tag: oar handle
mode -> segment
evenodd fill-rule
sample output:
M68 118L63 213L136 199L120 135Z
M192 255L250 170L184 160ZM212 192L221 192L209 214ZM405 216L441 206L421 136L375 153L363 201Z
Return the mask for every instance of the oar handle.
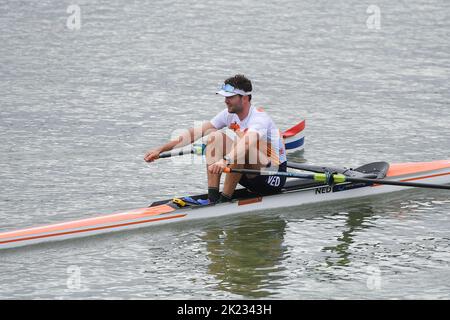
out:
M191 149L182 149L178 151L174 151L162 153L159 156L159 158L169 158L175 156L181 156L187 154L194 154L201 155L205 153L205 151L206 145L204 144L198 145L200 144L194 144Z
M169 152L161 153L159 156L159 158L169 158L175 156L180 156L186 154L193 153L192 151L190 152L181 151L177 152Z

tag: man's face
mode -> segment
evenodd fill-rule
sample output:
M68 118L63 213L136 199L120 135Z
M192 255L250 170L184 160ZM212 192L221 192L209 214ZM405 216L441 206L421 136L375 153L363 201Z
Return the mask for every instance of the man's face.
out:
M227 97L225 98L225 102L227 106L229 114L230 113L238 113L242 111L243 110L242 101L242 96L238 95L233 95L235 96Z

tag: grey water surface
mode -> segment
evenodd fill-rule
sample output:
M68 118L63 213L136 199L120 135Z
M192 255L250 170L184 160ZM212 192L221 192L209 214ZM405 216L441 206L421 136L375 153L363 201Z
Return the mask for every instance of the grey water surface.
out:
M213 93L226 77L242 72L254 81L253 105L264 107L282 130L306 118L306 147L299 159L314 164L355 166L374 161L402 162L450 159L450 2L445 0L412 1L276 1L170 1L80 0L0 1L0 232L30 226L59 222L147 206L150 202L176 196L201 193L206 189L205 165L200 158L161 160L149 165L142 160L146 151L172 138L175 129L189 127L198 121L209 120L224 107L224 101ZM413 190L387 196L230 216L9 250L0 251L0 299L352 299L450 299L450 195L447 191ZM79 25L73 24L74 8L79 10ZM380 20L372 19L378 10Z

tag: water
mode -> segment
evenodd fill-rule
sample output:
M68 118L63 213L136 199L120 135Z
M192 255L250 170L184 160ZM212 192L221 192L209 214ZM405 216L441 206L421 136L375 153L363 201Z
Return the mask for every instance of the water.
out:
M72 2L48 1L0 1L1 46L0 51L0 230L6 230L68 220L146 206L150 202L171 196L204 192L206 183L204 166L198 158L193 165L164 159L149 166L142 161L145 151L170 139L173 129L190 127L195 121L208 120L224 107L223 101L213 93L221 81L238 72L248 75L254 82L253 104L264 107L283 130L303 119L307 119L305 159L310 163L355 166L378 160L397 162L448 159L450 147L449 87L450 63L450 4L446 1L377 1L382 18L379 31L367 28L367 5L354 1L330 1L265 3L250 0L226 6L216 1L189 3L170 1L76 1L82 12L80 30L66 28L67 8ZM254 213L218 219L160 227L0 252L0 299L99 299L248 298L289 299L403 298L450 299L449 264L450 196L445 191L418 190L378 198Z

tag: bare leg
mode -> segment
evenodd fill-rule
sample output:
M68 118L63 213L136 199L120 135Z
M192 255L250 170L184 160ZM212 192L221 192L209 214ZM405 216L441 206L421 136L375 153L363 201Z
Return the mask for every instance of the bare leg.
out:
M208 166L218 161L233 148L242 137L237 136L237 141L233 141L224 133L217 131L209 134L206 150L206 156L207 166ZM258 141L258 143L253 144L253 149L248 150L245 157L245 164L230 164L229 167L234 168L244 168L258 170L261 168L266 166L269 161L267 154L267 143L263 141ZM231 198L237 185L243 174L231 173L226 175L224 183L223 194L226 198ZM214 199L213 194L218 195L220 183L221 173L217 174L210 173L207 169L208 185L208 195L210 199Z
M223 158L227 151L231 150L233 142L225 133L218 131L211 133L208 137L207 145L205 154L206 158L207 166L208 166L218 161ZM219 188L221 174L216 174L210 173L207 169L208 188Z
M230 168L241 169L245 168L246 169L258 170L266 166L269 161L266 150L267 147L265 142L260 141L257 145L255 150L249 150L246 155L246 164L233 164L229 165ZM231 198L243 174L235 173L231 173L226 175L224 183L223 193L227 198ZM248 175L249 178L253 178L255 175ZM252 152L256 152L251 155L248 154ZM257 161L255 163L249 164L249 163Z
M226 197L231 198L236 188L238 183L240 180L242 176L242 174L238 173L228 173L230 174L226 174L224 183L223 192L223 193ZM245 165L239 165L235 164L237 165L229 165L230 168L244 168Z

